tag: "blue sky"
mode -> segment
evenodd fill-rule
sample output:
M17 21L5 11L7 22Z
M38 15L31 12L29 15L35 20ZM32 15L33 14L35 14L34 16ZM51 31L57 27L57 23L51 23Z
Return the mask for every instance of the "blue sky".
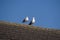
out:
M35 17L36 19L36 24L35 22L34 26L41 26L47 28L51 28L60 29L60 0L0 0L0 20L3 20L11 22L15 22L23 24L22 21L26 16L28 16L30 20L29 21L29 22L25 24L28 24L32 19L32 17Z

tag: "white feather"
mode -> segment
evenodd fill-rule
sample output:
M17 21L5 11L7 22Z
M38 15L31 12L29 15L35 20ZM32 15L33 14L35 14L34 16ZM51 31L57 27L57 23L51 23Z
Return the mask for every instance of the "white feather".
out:
M32 22L33 23L35 23L35 17L33 17Z
M27 17L26 16L25 21L28 21L30 19Z

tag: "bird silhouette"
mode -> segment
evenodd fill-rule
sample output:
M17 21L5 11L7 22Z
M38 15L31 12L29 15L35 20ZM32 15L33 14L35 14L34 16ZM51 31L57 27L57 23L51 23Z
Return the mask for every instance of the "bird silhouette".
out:
M29 20L28 16L26 17L25 18L22 22L25 23L23 22L28 22Z
M34 16L29 24L30 25L34 24L35 22L35 18Z

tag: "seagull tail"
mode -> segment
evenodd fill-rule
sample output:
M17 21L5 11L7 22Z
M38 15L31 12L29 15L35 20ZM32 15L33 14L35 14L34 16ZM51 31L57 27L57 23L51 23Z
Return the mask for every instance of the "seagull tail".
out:
M32 25L32 22L30 22L29 25Z
M22 22L23 24L25 22L25 18Z

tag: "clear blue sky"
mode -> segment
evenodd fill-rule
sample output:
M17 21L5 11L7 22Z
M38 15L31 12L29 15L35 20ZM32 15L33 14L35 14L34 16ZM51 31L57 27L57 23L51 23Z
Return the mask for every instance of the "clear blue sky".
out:
M0 20L3 20L11 22L15 22L23 24L22 21L24 18L24 17L28 16L30 19L29 23L31 21L32 17L35 17L36 19L36 24L35 22L34 26L41 26L47 28L51 28L60 29L60 0L0 0Z

